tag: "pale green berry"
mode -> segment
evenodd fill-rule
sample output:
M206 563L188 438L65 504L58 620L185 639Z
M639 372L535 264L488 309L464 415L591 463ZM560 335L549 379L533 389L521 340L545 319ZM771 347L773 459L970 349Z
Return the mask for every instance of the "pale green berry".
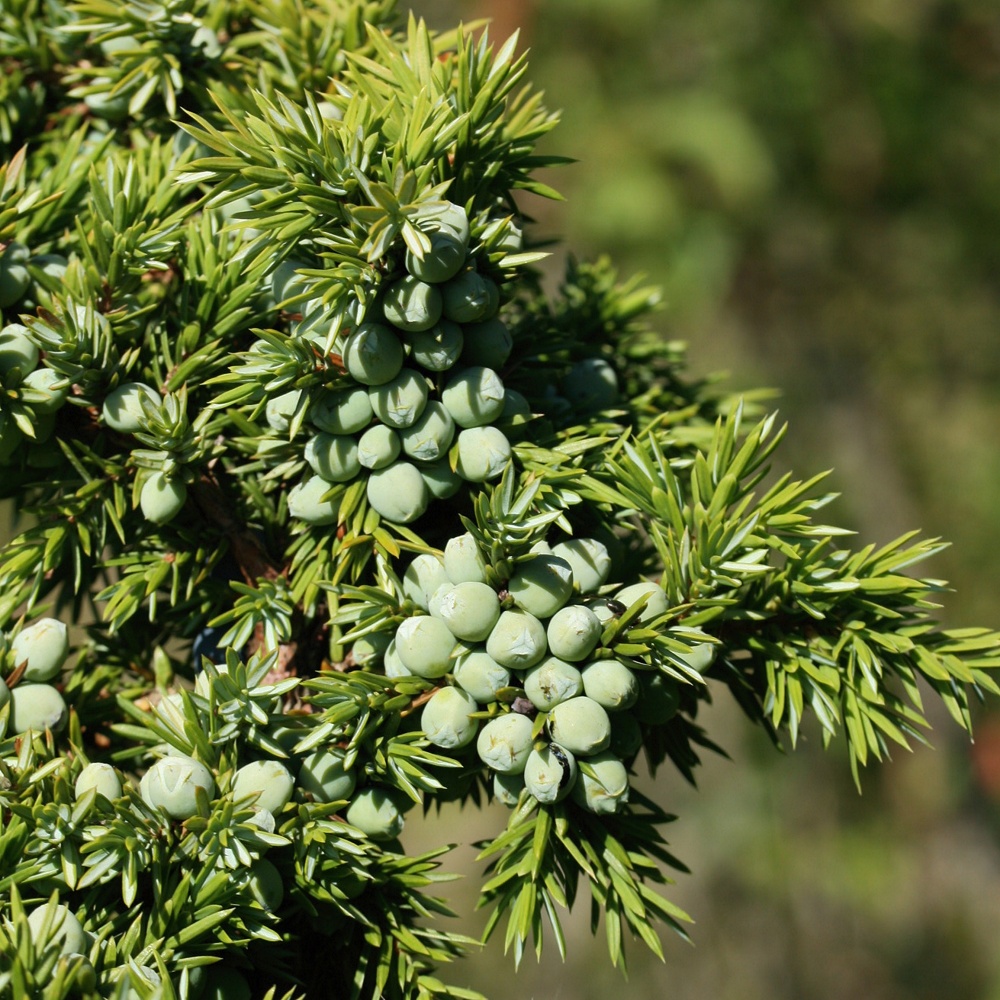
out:
M346 435L335 435L321 432L310 439L305 448L304 455L313 472L328 483L347 482L354 479L361 470L358 443L354 438Z
M500 602L495 591L485 583L468 581L451 586L441 599L437 609L437 617L442 619L456 638L474 642L485 640L501 615Z
M718 646L713 642L697 643L684 653L670 652L672 658L682 661L684 665L702 675L714 662ZM687 632L695 632L709 638L708 634L699 628L688 628Z
M43 683L32 684L19 683L10 692L10 708L9 723L10 731L17 734L32 730L41 732L47 729L55 732L64 728L68 715L68 709L60 692L53 686Z
M346 810L345 817L347 822L375 841L386 841L395 839L402 831L405 819L398 800L398 793L375 786L369 786L357 793Z
M610 721L606 710L594 700L586 696L578 696L559 703L549 712L548 725L550 735L556 742L578 755L592 755L600 752L608 747L610 740Z
M583 682L579 669L567 662L553 655L544 659L526 673L523 683L524 693L533 705L541 711L549 711L557 705L583 693Z
M555 555L534 554L517 564L516 569L508 583L507 590L518 606L539 618L549 618L567 602L573 591L573 574L569 563Z
M429 462L438 460L445 456L454 439L455 431L454 420L440 401L429 401L418 419L411 425L399 431L403 451L410 457L418 461Z
M448 579L454 584L469 581L487 583L486 562L478 543L472 533L466 532L448 540L445 546L443 557L444 570Z
M183 508L187 499L187 487L182 480L168 477L160 471L156 471L146 479L140 491L140 508L145 519L155 524L165 524L174 518Z
M523 245L523 233L521 227L511 218L502 218L491 221L484 230L482 235L483 241L489 243L491 251L503 250L510 254L521 252ZM502 234L496 238L497 234Z
M24 244L15 241L8 244L0 256L0 308L7 308L14 305L27 292L31 280L27 265L31 253Z
M632 712L618 712L610 714L611 728L611 737L609 745L609 751L619 758L628 759L634 756L642 745L642 734L640 725Z
M440 586L451 582L446 572L444 563L441 558L431 553L421 553L413 558L403 575L402 579L404 595L424 610L428 610L428 603L431 596Z
M590 609L582 605L568 605L558 610L551 618L546 629L548 646L552 654L562 659L577 662L586 659L598 645L604 628L597 615Z
M467 324L463 329L464 346L462 353L462 363L470 365L480 365L495 370L502 368L509 358L513 347L513 339L507 326L498 319L494 318L481 323Z
M495 285L488 279L473 270L464 270L441 286L442 313L447 319L460 323L472 323L484 321L491 317Z
M563 380L562 393L579 413L588 414L595 413L612 407L619 402L619 391L617 377L612 367L605 360L597 358L588 358L574 364Z
M523 774L504 774L497 771L493 777L493 797L502 804L513 808L518 804L521 793L525 787Z
M69 636L66 624L54 618L41 618L23 630L14 637L11 646L14 663L18 665L28 661L21 679L28 682L42 682L51 680L59 674L69 654Z
M78 919L67 905L49 902L32 910L27 916L27 922L33 941L39 944L43 941L43 933L46 927L49 931L47 941L57 943L60 955L71 955L84 954L89 950L87 933Z
M302 791L311 795L315 802L326 803L350 799L356 787L356 773L353 769L344 769L345 752L338 748L330 748L313 752L303 759L295 782Z
M49 368L41 367L29 372L25 376L23 384L25 388L30 389L31 393L26 393L26 399L36 412L46 414L53 413L63 405L69 393L69 383L65 377Z
M92 114L97 117L114 122L120 122L128 117L130 97L128 93L123 91L113 95L109 90L91 93L84 95L83 100ZM98 76L91 79L91 85L101 85L110 88L114 82L107 77Z
M461 244L468 245L470 237L470 229L468 215L463 206L449 201L444 201L439 203L431 203L430 207L422 207L420 211L421 228L428 226L451 233Z
M511 712L500 715L489 721L482 727L477 740L476 749L481 760L494 771L507 774L519 774L524 771L526 762L533 746L533 725L531 719L524 715Z
M601 659L588 664L583 668L582 673L585 694L610 712L624 710L634 705L639 695L640 686L636 674L620 661L615 659Z
M331 484L319 476L315 475L293 487L287 495L287 505L290 516L297 518L310 525L321 526L332 524L337 520L341 498L323 499L324 495L331 489Z
M0 678L0 710L10 701L10 689L2 678Z
M322 431L335 435L348 435L356 433L366 427L372 419L373 411L368 390L362 387L348 390L334 392L327 390L323 390L314 396L308 417L314 425Z
M247 887L255 900L268 912L276 912L280 907L284 897L284 882L279 871L273 863L266 859L260 858L251 865Z
M418 258L408 247L405 258L405 269L417 279L430 283L439 283L444 282L455 276L462 267L466 259L467 241L463 242L452 232L445 229L427 233L431 244L431 249Z
M446 457L430 463L422 463L417 466L423 478L432 497L438 499L445 499L454 495L462 487L464 480L452 469Z
M96 793L111 801L119 798L122 794L122 787L120 778L112 765L100 762L93 762L83 767L74 784L74 794L77 799L81 798L84 794L93 789Z
M394 462L401 452L401 443L398 433L392 428L383 424L375 424L363 433L358 441L357 451L358 461L362 466L371 470L382 469Z
M306 294L310 286L310 280L297 272L299 268L304 269L312 267L309 263L296 259L290 258L281 262L271 274L271 289L276 303L279 307L287 301Z
M603 752L587 759L588 770L580 768L580 773L572 791L572 796L575 801L589 811L601 815L613 814L620 811L628 803L629 783L627 770L623 762L610 752Z
M386 677L393 679L408 676L412 676L412 672L403 663L399 657L394 638L390 643L385 652L383 659L383 668Z
M559 543L553 547L553 553L566 560L572 568L575 586L580 593L589 594L598 591L606 582L611 570L611 559L606 545L592 538L573 538Z
M623 588L615 594L615 599L628 608L637 602L640 598L648 596L648 600L639 617L639 621L649 621L658 617L667 611L670 606L665 593L658 584L646 580Z
M126 434L133 434L145 428L147 423L147 411L152 411L158 408L161 398L153 388L143 383L124 383L116 388L105 398L102 408L102 415L106 424L114 430Z
M437 691L424 706L421 713L420 726L430 743L445 749L459 749L470 744L475 737L479 727L479 720L471 716L479 710L475 697L456 687L444 687Z
M461 327L451 321L443 319L427 330L414 333L409 338L412 360L427 370L435 372L445 371L453 366L461 355L464 345L464 336Z
M577 778L578 769L574 756L568 749L553 743L539 750L532 750L528 756L524 770L524 780L526 789L542 804L554 804L569 795Z
M343 361L350 375L357 381L365 385L378 385L391 381L401 371L403 360L403 349L398 337L389 327L375 323L363 323L349 337L343 352Z
M531 614L519 609L514 609L503 612L487 639L486 650L495 661L511 670L526 670L543 659L547 650L545 630L541 622Z
M458 434L458 458L456 468L460 476L471 482L483 482L496 478L501 475L512 454L510 443L506 436L496 426L485 426L465 429Z
M395 428L402 428L412 426L423 412L428 400L428 387L426 379L411 368L404 368L395 378L384 384L372 387L368 390L374 413L382 423Z
M277 433L282 434L288 432L296 416L305 404L306 396L302 390L292 390L268 399L265 409L265 417L270 428Z
M441 619L439 612L441 603L445 595L451 590L453 585L449 583L439 586L430 597L428 601L428 610L432 616Z
M369 477L366 491L369 504L380 516L395 523L406 524L415 520L423 514L430 501L430 495L423 477L414 465L404 460L399 460L383 468L373 471Z
M484 650L476 649L463 654L457 659L454 669L454 678L456 683L480 704L487 704L496 700L497 694L500 690L509 686L511 679L509 670L496 662Z
M233 781L232 790L233 800L238 801L250 797L257 808L265 809L274 815L280 812L287 802L291 799L295 783L291 774L285 764L276 760L256 760L245 764L236 771Z
M640 677L641 694L633 709L634 714L640 722L651 725L661 725L670 721L677 713L680 703L680 694L677 682L663 673L643 671Z
M603 598L599 598L588 602L586 606L595 614L602 626L606 626L615 616L615 614L610 607L607 599Z
M444 622L430 615L421 615L405 619L398 627L395 638L396 650L403 664L413 673L419 676L432 679L444 676L452 668L452 654L456 646L455 638Z
M411 275L407 275L394 282L386 291L382 303L384 315L389 322L404 331L413 332L428 330L438 322L442 314L442 296L438 288Z
M351 649L352 658L355 664L360 667L365 667L376 665L382 660L392 640L391 636L385 632L376 632L361 637L354 642Z
M504 386L498 375L490 368L475 366L464 370L450 379L441 396L444 405L458 426L465 428L477 427L491 423L499 417L503 410Z
M140 783L140 794L150 808L159 810L176 820L187 820L198 813L198 791L202 790L209 801L215 797L215 782L207 766L188 756L178 755L164 757L154 763L143 776Z

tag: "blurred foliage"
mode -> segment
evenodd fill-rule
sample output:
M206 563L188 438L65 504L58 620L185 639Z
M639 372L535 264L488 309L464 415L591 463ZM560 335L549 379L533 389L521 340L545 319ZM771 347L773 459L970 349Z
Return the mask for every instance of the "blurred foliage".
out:
M841 518L880 539L914 526L953 540L934 568L960 590L950 618L998 620L995 555L1000 546L1000 183L1000 8L994 0L572 0L429 0L421 8L444 18L490 16L506 31L518 27L550 106L563 109L558 149L580 161L558 173L567 205L528 207L581 257L609 251L624 272L643 271L667 290L662 329L689 342L694 371L728 370L736 386L771 384L794 428L786 444L807 473L829 462L851 506ZM869 776L861 799L836 768L844 762L806 748L774 761L736 719L718 709L705 725L742 766L753 755L760 765L752 775L715 762L705 769L699 795L679 787L670 807L686 817L671 831L672 843L697 874L678 901L696 918L693 950L673 942L666 967L636 967L624 996L749 998L997 1000L1000 970L991 932L1000 913L1000 724L983 715L973 751L939 728L936 753L916 752ZM519 992L568 1000L602 996L620 987L595 965L571 975L555 966L521 971ZM758 872L754 881L736 874L747 863Z

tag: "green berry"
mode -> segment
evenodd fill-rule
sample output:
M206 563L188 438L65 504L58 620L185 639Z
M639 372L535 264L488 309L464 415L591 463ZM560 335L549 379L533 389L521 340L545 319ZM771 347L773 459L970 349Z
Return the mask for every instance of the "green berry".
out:
M439 557L431 553L421 553L413 558L403 575L402 583L405 596L426 611L430 597L440 586L451 582L446 572L444 563Z
M292 775L284 764L276 760L258 760L247 763L237 770L233 780L232 791L233 799L237 801L250 797L255 807L265 809L274 815L278 814L287 802L291 799L295 784Z
M657 584L647 581L643 581L624 588L615 594L615 600L629 608L641 598L648 596L648 600L639 617L639 621L650 621L660 616L668 610L669 604L665 593Z
M398 793L375 786L369 786L357 793L346 810L345 817L347 822L375 841L386 841L395 839L402 831L405 820L398 799Z
M15 665L27 662L22 678L26 682L42 682L51 680L59 674L69 654L69 638L67 626L61 621L51 618L42 618L18 633L12 641L11 650Z
M671 652L671 657L682 662L686 667L702 675L714 662L718 647L714 642L704 642L693 645L686 653ZM687 632L696 632L709 638L708 634L697 628L688 628Z
M284 881L277 867L267 859L262 858L255 861L250 867L247 887L255 900L268 912L276 912L280 907L284 897Z
M403 451L410 457L421 462L434 462L445 456L454 439L455 429L454 421L442 403L435 400L427 403L420 417L411 425L399 431Z
M582 674L585 694L610 712L624 710L634 705L639 695L640 687L636 674L620 661L615 659L600 659L583 667Z
M156 471L144 482L140 492L140 508L146 520L158 525L167 523L175 517L185 505L187 498L187 488L182 480L168 477L160 471Z
M486 562L477 541L471 533L466 532L448 540L445 546L443 557L443 565L447 578L454 584L470 581L487 583Z
M384 384L392 380L401 371L403 360L403 349L398 337L389 327L375 323L363 323L348 338L343 354L343 361L350 375L357 381L368 386Z
M357 453L359 462L363 467L373 470L384 468L396 460L401 450L401 445L398 433L392 428L383 424L375 424L363 433L358 442Z
M412 673L405 665L399 657L394 638L389 644L385 652L383 659L383 667L385 676L393 679L408 676L413 676Z
M466 259L467 242L460 239L452 232L446 229L427 233L431 244L431 249L418 258L409 248L405 257L405 266L410 275L424 282L433 283L444 282L455 276L462 267Z
M411 368L404 368L395 378L384 384L368 389L374 413L382 423L395 428L404 428L413 425L423 412L428 400L428 386L425 378Z
M552 654L564 660L576 662L586 659L598 645L603 631L603 627L597 615L590 609L582 605L570 605L557 610L547 625L547 643Z
M601 815L613 814L620 811L628 803L629 783L627 770L623 762L610 752L603 752L588 759L586 770L581 766L579 776L572 790L572 799L589 811Z
M619 391L617 377L611 366L604 359L588 358L574 364L563 380L562 393L570 402L579 414L592 414L612 407L619 402Z
M66 905L50 901L44 905L33 909L26 917L32 940L39 945L44 941L58 943L60 955L72 955L83 954L88 951L88 935L74 913Z
M434 228L451 233L459 242L467 246L470 239L470 229L468 215L464 207L458 204L447 201L443 201L421 209L420 214L421 228Z
M463 429L458 436L458 459L456 469L463 478L471 482L483 482L500 476L511 456L511 447L508 439L498 428L491 426Z
M409 338L412 360L423 368L433 372L439 372L452 368L462 353L464 345L464 336L461 327L451 321L443 319L427 330L414 333Z
M145 428L147 423L147 412L158 408L161 398L153 388L143 383L124 383L107 395L102 407L102 415L106 424L114 430L124 434L133 434Z
M634 714L640 722L650 725L662 725L670 721L677 713L680 703L680 694L677 682L668 676L658 672L643 672L640 677L641 693L633 709Z
M498 319L494 318L481 323L468 324L463 328L464 347L462 353L462 363L470 365L478 365L497 370L503 367L509 358L513 347L513 339L507 326Z
M324 494L330 491L331 484L319 476L315 475L293 487L287 495L287 503L290 516L297 518L310 525L321 526L332 524L337 520L340 504L339 496L332 499L323 499Z
M448 687L440 688L422 708L420 727L430 742L445 749L459 749L470 744L475 737L479 727L479 720L471 716L479 710L476 699L458 687Z
M382 517L395 523L406 524L416 520L427 508L430 498L426 483L416 467L407 461L399 460L388 466L372 472L367 482L367 496L370 506Z
M518 564L515 572L508 582L507 590L518 606L539 618L549 618L564 605L573 593L573 574L569 563L555 555L534 554Z
M586 696L578 696L560 703L552 708L548 717L548 727L551 738L575 754L582 755L596 754L607 748L610 741L610 721L606 710L594 700Z
M413 673L419 676L433 679L441 677L450 671L452 666L452 655L456 646L455 638L444 622L430 615L420 615L405 619L398 627L395 638L396 650L403 664Z
M460 323L474 323L484 321L491 317L495 285L488 279L473 270L465 270L441 286L442 311L445 318Z
M525 787L523 774L504 774L497 771L493 777L493 790L494 798L502 804L512 808L518 805L521 793Z
M443 458L434 462L417 465L432 497L439 499L446 499L458 492L464 481L457 473L452 470L447 458Z
M69 384L65 377L49 368L42 367L28 372L24 379L23 387L31 392L25 392L25 399L37 413L51 414L58 410L64 403L69 393Z
M354 479L361 470L358 443L354 438L346 435L335 435L322 432L313 436L306 445L304 455L307 462L315 474L328 483L348 482Z
M524 770L524 780L526 789L542 804L554 804L569 795L577 778L577 766L572 751L553 743L539 750L532 750L527 759Z
M437 610L437 617L443 620L455 637L466 641L477 642L487 638L500 616L500 601L495 591L485 583L469 581L454 585L441 597Z
M277 433L283 434L289 431L296 416L300 412L306 401L306 394L301 390L293 390L268 399L265 409L265 418L270 428Z
M507 774L522 774L533 746L533 723L527 716L511 712L500 715L485 724L479 734L476 747L480 759L495 772Z
M322 431L335 435L348 435L356 433L366 427L372 419L373 411L368 390L362 387L343 391L322 390L313 397L309 418L314 425Z
M74 787L75 798L79 799L92 788L98 794L111 801L119 798L122 794L122 787L120 778L112 765L100 762L94 762L85 766L77 777Z
M529 670L525 676L523 684L525 695L539 711L549 711L557 705L583 693L583 683L580 671L574 665L551 655Z
M360 667L366 667L377 664L382 661L388 648L392 641L392 637L384 632L376 632L361 637L354 642L351 649L352 658L355 664Z
M56 732L65 727L68 714L67 706L60 692L53 686L43 683L20 683L10 690L10 704L9 727L11 732L18 734L31 730L41 732L47 729Z
M330 748L317 751L305 757L301 764L296 782L300 789L311 796L314 801L324 803L349 800L356 787L356 772L352 769L344 769L345 752L337 748Z
M477 427L491 423L501 415L503 409L504 387L498 375L490 368L477 366L466 369L450 379L441 396L443 404L458 426L465 428Z
M545 655L547 647L544 627L537 618L523 610L514 609L503 612L487 639L486 646L487 653L499 664L513 670L526 670L541 661Z
M10 308L27 292L31 279L27 267L30 254L26 245L12 241L0 255L0 308Z
M198 813L197 790L201 789L210 801L215 795L215 782L207 766L188 756L178 755L164 757L154 763L143 776L140 783L140 794L149 807L166 813L170 818L183 821Z
M39 350L31 338L27 328L19 324L9 324L0 329L0 373L5 375L17 368L24 377L37 366L39 359Z
M509 686L511 679L509 670L496 662L484 650L474 649L458 657L454 669L454 678L456 683L480 704L488 704L496 699L497 693L502 689Z
M308 293L311 281L298 273L298 269L311 268L312 264L296 259L290 258L281 262L271 274L271 288L276 304L280 306L291 300Z
M580 593L589 594L598 591L607 581L611 568L611 559L606 545L592 538L575 538L561 542L553 547L554 554L566 560L572 567L575 587Z
M396 281L386 290L382 303L384 315L389 322L404 331L413 332L428 330L438 322L442 314L442 298L441 293L436 286L421 280L411 274Z

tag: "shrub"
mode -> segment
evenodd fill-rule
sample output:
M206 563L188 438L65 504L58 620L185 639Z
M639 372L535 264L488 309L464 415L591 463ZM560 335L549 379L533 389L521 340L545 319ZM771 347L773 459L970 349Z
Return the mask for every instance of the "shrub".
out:
M494 796L511 808L509 826L484 848L489 936L504 919L516 962L549 921L560 948L559 912L584 884L607 925L611 961L623 966L626 929L659 954L658 922L683 934L687 917L666 898L665 812L630 785L640 747L651 770L670 764L691 780L701 752L716 749L697 721L710 689L728 689L752 720L793 746L807 718L827 739L843 734L855 769L920 735L924 684L968 727L970 696L993 690L999 636L985 629L942 630L929 618L943 584L902 574L938 547L909 535L883 547L842 548L843 531L815 520L830 498L815 479L767 478L781 432L775 418L684 372L682 349L646 327L658 293L635 280L620 282L609 263L571 264L559 293L543 295L521 193L555 195L533 173L558 161L533 150L556 121L526 84L515 38L496 48L485 33L437 33L394 16L390 0L167 1L7 0L0 8L2 180L0 184L0 492L28 514L0 552L0 808L0 994L21 997L472 997L436 976L472 942L443 926L446 909L431 893L443 849L412 857L399 839L416 806L457 798L470 808Z

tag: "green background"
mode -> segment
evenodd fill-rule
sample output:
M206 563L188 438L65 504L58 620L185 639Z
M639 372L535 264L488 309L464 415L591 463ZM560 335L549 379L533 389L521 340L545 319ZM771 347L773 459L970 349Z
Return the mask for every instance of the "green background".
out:
M951 625L997 625L1000 465L1000 10L995 0L686 0L427 1L415 8L437 28L491 16L497 38L520 26L532 79L564 117L544 148L579 160L543 178L566 194L566 203L523 202L541 234L565 239L550 272L555 283L567 248L580 258L609 252L625 275L640 270L664 288L663 335L688 341L693 374L726 371L734 388L775 387L777 406L791 427L778 459L804 476L833 467L829 486L845 495L828 517L857 530L861 541L885 541L915 527L954 544L921 572L950 580L957 590L941 614ZM816 733L793 753L779 755L722 701L707 718L707 728L732 759L707 761L696 793L664 770L656 779L656 798L679 816L668 837L693 874L681 875L672 897L695 918L694 947L670 937L664 966L635 949L628 983L607 967L602 940L589 944L586 907L572 920L569 963L561 965L553 947L538 966L530 956L515 976L498 940L454 975L496 998L729 1000L1000 1000L1000 721L981 711L973 747L944 716L936 717L932 751L920 748L868 772L858 797L839 748L823 753ZM448 812L406 844L489 836L505 818L501 809L466 820ZM477 881L473 850L458 853L471 877L453 891L457 908L469 914Z

